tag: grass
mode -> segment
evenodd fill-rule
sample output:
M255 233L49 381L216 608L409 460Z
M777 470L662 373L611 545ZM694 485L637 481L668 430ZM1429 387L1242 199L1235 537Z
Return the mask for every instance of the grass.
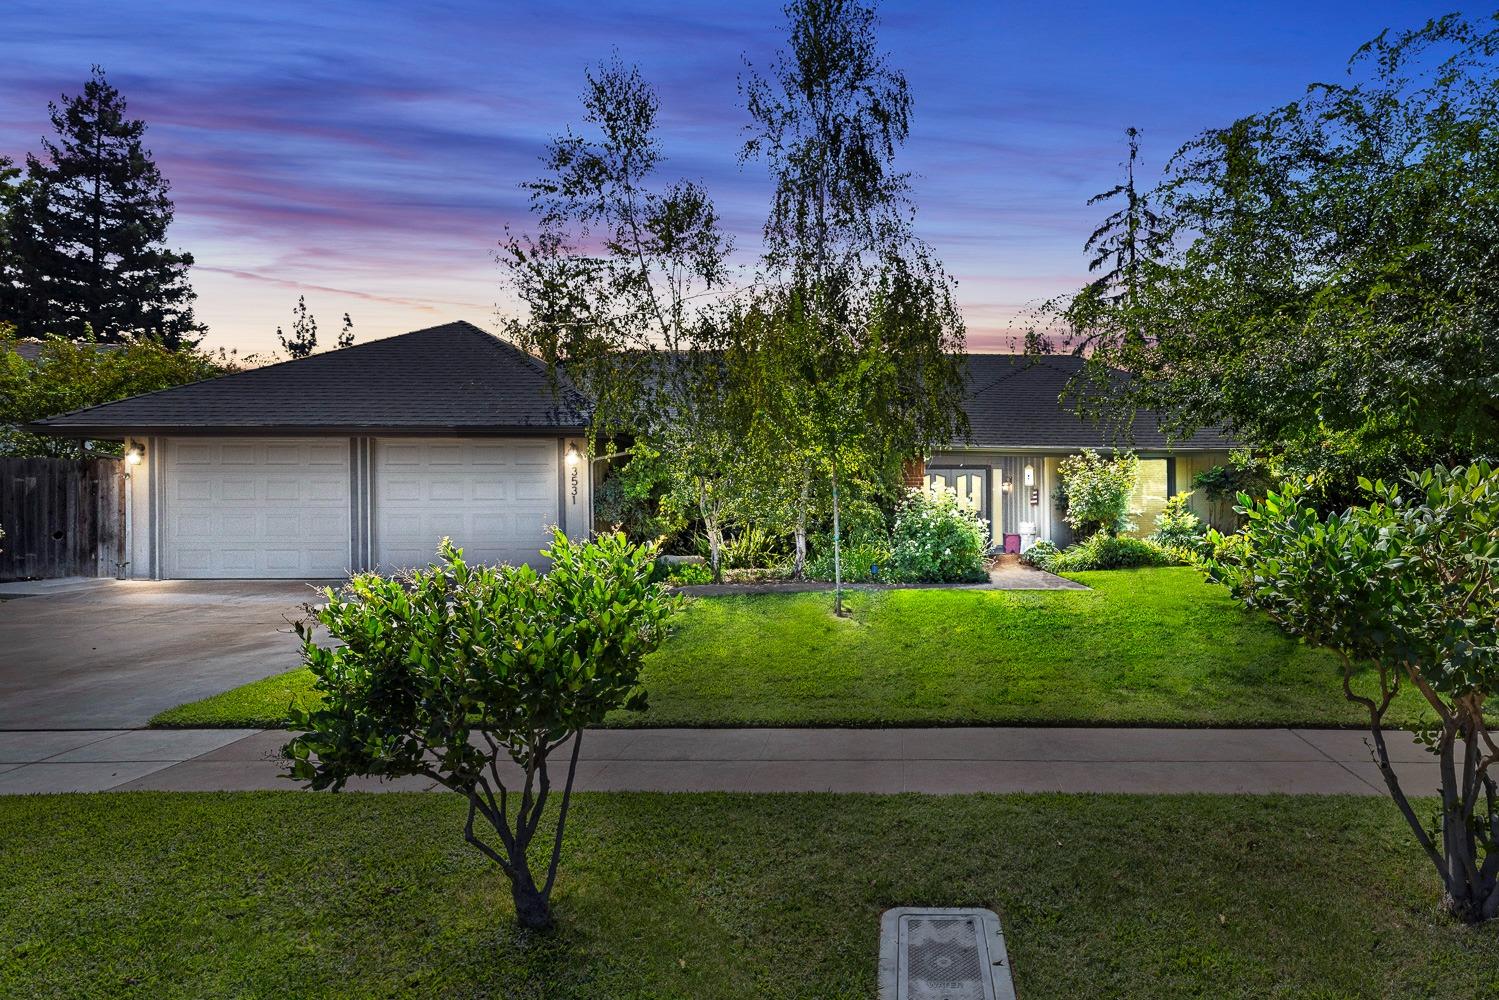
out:
M1438 912L1436 882L1391 805L1379 798L717 795L580 794L555 898L560 927L545 938L518 933L500 874L460 839L461 800L437 794L301 794L269 793L17 797L0 800L0 828L6 831L5 879L0 880L0 996L28 997L362 996L556 998L866 998L874 995L879 914L904 904L987 906L1001 914L1020 996L1438 998L1499 997L1499 927L1464 928Z
M644 675L652 706L645 713L614 713L612 726L1045 724L1270 725L1363 725L1367 719L1341 695L1340 669L1331 654L1300 645L1185 567L1072 574L1090 591L893 590L856 592L849 597L850 619L834 618L827 593L751 595L696 599L666 646L650 659ZM152 724L171 726L280 726L289 704L312 705L311 674L296 670L161 713ZM1417 694L1407 690L1389 715L1393 725L1424 718Z

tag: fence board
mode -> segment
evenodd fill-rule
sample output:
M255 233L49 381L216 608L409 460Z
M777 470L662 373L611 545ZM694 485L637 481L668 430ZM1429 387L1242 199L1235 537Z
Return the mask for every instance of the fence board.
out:
M122 462L115 459L0 458L0 526L6 534L0 540L0 581L80 576L117 576L124 556L124 483Z

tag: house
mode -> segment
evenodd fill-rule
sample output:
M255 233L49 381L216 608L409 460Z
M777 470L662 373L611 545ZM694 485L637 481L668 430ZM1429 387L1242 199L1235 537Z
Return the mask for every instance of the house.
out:
M570 384L556 382L538 360L471 324L458 322L78 410L29 425L36 432L125 441L130 481L126 517L129 575L134 578L333 578L358 569L388 570L426 563L443 535L450 536L475 560L521 562L534 558L552 524L578 535L591 529L593 469L585 454L590 405ZM972 440L929 455L922 478L955 487L994 524L996 533L1060 537L1065 526L1052 509L1057 460L1083 447L1108 448L1104 434L1063 407L1057 399L1076 362L1070 359L1027 360L1007 355L971 355L967 406ZM1136 434L1142 460L1141 514L1147 515L1199 466L1224 459L1228 442L1213 434L1170 449L1151 418L1143 417Z
M1121 441L1115 429L1081 418L1061 397L1085 362L1077 357L975 353L967 356L965 410L970 424L968 440L939 449L925 458L924 467L907 468L910 485L941 483L953 489L990 524L996 547L1012 534L1026 547L1035 539L1049 539L1063 547L1074 540L1061 512L1058 467L1063 458L1089 448L1106 455L1127 448L1139 456L1139 476L1129 514L1142 533L1148 533L1169 497L1190 491L1195 474L1228 461L1234 442L1220 432L1202 431L1184 441L1168 441L1152 413L1138 412ZM1207 522L1217 514L1202 495L1194 494L1188 504Z

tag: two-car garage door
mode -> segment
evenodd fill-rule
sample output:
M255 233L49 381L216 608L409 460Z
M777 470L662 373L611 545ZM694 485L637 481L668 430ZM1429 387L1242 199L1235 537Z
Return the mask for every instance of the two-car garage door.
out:
M158 575L170 578L331 578L350 571L356 549L352 524L357 512L368 511L371 561L382 571L430 563L441 536L452 537L472 562L532 561L547 539L546 528L558 521L558 451L555 439L378 439L372 444L372 475L351 477L351 441L347 438L180 438L164 440L160 472Z

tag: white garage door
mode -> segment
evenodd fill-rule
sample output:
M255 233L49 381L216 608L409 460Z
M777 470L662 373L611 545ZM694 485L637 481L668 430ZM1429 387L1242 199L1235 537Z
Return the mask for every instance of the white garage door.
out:
M549 528L558 522L557 439L396 439L379 439L375 446L373 506L375 560L383 572L431 563L441 538L447 536L463 549L467 561L486 564L536 562L539 550L549 541Z
M350 502L349 441L343 438L264 439L248 438L178 438L165 441L162 549L163 575L169 578L328 578L344 575L350 563Z

